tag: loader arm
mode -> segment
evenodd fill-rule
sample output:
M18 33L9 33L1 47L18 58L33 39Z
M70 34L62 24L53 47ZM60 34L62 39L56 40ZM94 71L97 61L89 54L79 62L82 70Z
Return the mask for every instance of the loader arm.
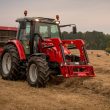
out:
M76 46L76 47L80 52L80 60L85 64L87 64L89 62L87 53L85 49L85 44L83 40L79 39L75 40L62 40L62 42L64 45L67 44L72 44Z
M88 62L84 50L83 51L84 44L83 40L62 40L62 41L58 38L49 38L51 39L47 39L42 42L42 47L40 51L44 53L50 57L50 61L55 62L55 61L59 64L60 68L59 66L62 75L65 77L77 77L75 76L81 77L90 76L94 76L94 74L93 67L89 65L88 66ZM73 64L75 63L70 63L70 64L66 61L65 56L66 56L65 53L65 47L64 45L67 44L73 44L77 47L80 52L80 59L83 63L80 66L80 64L78 65ZM53 45L53 46L50 50L50 48L48 49L49 48L44 48L47 44L47 46L49 45ZM55 51L54 54L56 56L51 56L53 55L52 51L53 53L53 50ZM52 48L56 48L56 50L53 49Z

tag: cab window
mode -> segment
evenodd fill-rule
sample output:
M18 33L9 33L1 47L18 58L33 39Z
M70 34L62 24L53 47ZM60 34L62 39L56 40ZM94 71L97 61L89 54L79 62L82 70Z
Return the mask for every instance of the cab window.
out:
M30 35L30 26L31 28L30 23L29 21L26 25L26 35Z
M22 40L26 40L28 38L29 40L30 36L30 30L31 26L30 22L27 22L26 25L26 29L20 29L19 34L19 39Z
M49 37L48 32L49 34L48 26L42 25L43 26L39 26L39 31L43 38L48 37Z
M35 31L40 33L43 38L59 38L60 36L59 30L57 24L41 23L40 23L36 24L36 26Z
M20 29L19 32L19 38L24 48L25 54L28 55L30 54L30 46L29 45L30 37L31 23L30 22L26 22L26 28L24 29Z
M55 38L59 37L59 31L57 25L50 25L51 31L51 38Z

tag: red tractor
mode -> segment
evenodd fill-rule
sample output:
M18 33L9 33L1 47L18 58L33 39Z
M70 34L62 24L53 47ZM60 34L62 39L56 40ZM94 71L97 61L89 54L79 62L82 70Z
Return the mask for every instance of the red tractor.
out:
M47 82L49 79L50 75L57 76L61 75L67 78L70 77L91 77L95 76L94 72L93 67L88 64L89 62L85 47L85 45L84 41L79 39L77 40L60 40L61 34L60 28L68 26L72 26L70 25L59 25L59 19L58 15L56 16L57 20L48 18L38 17L26 17L18 19L15 21L19 22L19 27L16 39L10 40L5 44L1 57L1 74L3 79L8 80L16 80L20 78L26 77L28 82L31 86L38 87L45 87ZM70 49L76 49L80 52L79 56L71 53ZM76 27L74 24L73 29L73 34L77 33L76 32Z

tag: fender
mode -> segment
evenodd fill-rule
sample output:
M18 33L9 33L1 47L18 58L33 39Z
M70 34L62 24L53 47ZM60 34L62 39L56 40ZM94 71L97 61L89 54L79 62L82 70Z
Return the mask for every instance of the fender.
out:
M26 57L24 49L20 41L18 40L9 40L6 45L8 44L12 44L16 46L17 49L19 54L20 60L26 60Z

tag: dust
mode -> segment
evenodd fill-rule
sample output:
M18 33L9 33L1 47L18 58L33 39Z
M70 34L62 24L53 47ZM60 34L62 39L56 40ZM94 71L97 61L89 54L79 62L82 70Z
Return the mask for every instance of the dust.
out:
M110 84L104 84L104 82L96 80L96 79L92 80L91 80L83 82L84 89L85 88L86 88L93 91L94 93L99 94L106 96L110 99Z
M59 87L70 89L77 89L82 87L83 86L83 82L87 79L86 78L82 78L76 77L75 78L65 79L65 81L59 85L61 86Z

